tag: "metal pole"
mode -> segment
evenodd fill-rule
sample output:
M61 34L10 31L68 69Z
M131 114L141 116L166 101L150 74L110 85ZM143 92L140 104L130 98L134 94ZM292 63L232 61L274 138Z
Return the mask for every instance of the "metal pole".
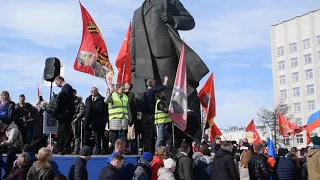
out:
M175 149L175 135L174 126L174 122L172 122L172 142L173 146L172 149Z
M52 134L49 134L49 140L50 146L53 150L52 141ZM51 82L50 89L50 97L49 95L50 99L51 102L52 94L53 82Z
M80 123L81 130L81 134L80 135L81 139L80 143L81 149L83 146L83 122L81 119L81 125Z

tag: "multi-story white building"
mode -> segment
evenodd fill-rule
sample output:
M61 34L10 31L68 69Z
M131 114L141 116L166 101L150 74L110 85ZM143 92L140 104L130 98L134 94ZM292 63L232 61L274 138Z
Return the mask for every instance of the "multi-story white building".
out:
M274 103L277 104L281 100L290 107L290 114L293 114L293 122L301 126L306 124L311 113L319 106L320 100L320 17L320 10L316 10L289 20L284 21L278 24L271 25L271 40L272 62L274 97ZM306 137L305 131L293 138L293 142L290 144L299 148L306 146ZM312 135L313 135L319 131L315 130Z

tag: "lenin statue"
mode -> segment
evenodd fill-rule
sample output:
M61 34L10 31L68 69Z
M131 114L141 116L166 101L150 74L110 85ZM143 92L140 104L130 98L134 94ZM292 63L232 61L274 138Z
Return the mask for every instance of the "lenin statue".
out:
M132 71L132 82L134 86L132 92L137 93L146 92L146 79L154 79L158 84L162 83L165 76L169 77L168 85L165 93L168 103L170 100L178 65L181 47L183 42L178 34L178 30L191 30L195 27L195 23L194 19L179 0L145 0L142 5L134 13L132 24L130 51ZM196 119L192 119L192 121L197 121L199 132L191 135L201 138L200 121L200 105L196 89L199 85L199 82L209 71L207 67L198 55L185 43L185 56L187 64L187 77L188 87L187 91L188 95L188 109L195 113Z

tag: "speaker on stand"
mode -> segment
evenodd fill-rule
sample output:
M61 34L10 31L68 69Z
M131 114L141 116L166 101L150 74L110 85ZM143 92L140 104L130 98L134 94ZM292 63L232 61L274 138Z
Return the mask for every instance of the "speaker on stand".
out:
M50 99L51 101L52 93L52 85L55 78L60 75L61 63L59 59L55 57L50 57L52 58L47 58L45 62L44 74L43 76L46 81L51 82L50 93Z
M52 94L52 90L53 82L57 76L60 76L61 64L60 60L58 58L54 57L49 57L51 58L47 58L45 62L44 74L43 77L45 81L51 82L50 91L50 100L51 102ZM52 139L52 135L50 133L49 135L49 145L53 147Z

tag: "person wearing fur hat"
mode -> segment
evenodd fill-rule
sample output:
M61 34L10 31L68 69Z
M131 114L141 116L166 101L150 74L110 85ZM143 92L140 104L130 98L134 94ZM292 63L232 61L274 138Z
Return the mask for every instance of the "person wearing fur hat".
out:
M313 180L320 179L320 163L319 158L320 160L320 137L316 136L315 136L311 138L313 145L312 149L307 153L306 157L307 161L308 177L311 180Z
M71 166L69 170L68 177L69 180L87 180L88 178L88 172L86 167L88 159L89 160L90 160L93 153L93 151L91 147L85 146L80 150L80 155Z
M150 179L152 175L151 166L153 158L153 154L149 152L144 152L138 162L138 167L136 169L134 173L133 179L131 180L148 180Z

